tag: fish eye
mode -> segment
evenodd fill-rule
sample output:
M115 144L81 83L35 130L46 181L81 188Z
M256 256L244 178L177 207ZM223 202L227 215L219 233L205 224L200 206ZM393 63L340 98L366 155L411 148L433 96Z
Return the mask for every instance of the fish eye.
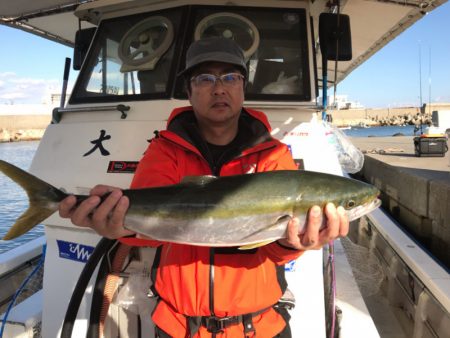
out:
M348 202L347 200L346 207L348 209L353 208L356 204L354 200L349 200Z

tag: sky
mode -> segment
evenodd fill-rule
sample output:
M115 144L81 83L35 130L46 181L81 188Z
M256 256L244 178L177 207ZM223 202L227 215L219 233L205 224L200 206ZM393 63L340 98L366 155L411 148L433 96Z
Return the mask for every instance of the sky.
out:
M422 18L414 24L357 68L338 85L337 94L348 95L349 100L359 102L366 107L374 108L379 107L389 107L420 106L420 81L422 85L422 103L435 102L450 102L450 0Z
M420 95L422 91L422 103L435 102L450 102L450 3L449 1L421 19L347 76L337 87L337 95L346 95L350 101L356 101L368 108L386 107L420 106ZM36 104L48 102L51 93L61 93L65 57L73 57L73 49L19 30L0 25L0 44L2 48L0 55L0 104ZM75 81L77 72L71 70L68 87L70 91ZM419 89L422 82L422 90Z
M2 46L2 51L0 54L0 104L35 104L44 103L50 99L50 93L61 93L63 76L66 56L73 59L73 50L65 46L20 30L0 25L0 46ZM75 80L75 72L71 70L68 87L72 87Z

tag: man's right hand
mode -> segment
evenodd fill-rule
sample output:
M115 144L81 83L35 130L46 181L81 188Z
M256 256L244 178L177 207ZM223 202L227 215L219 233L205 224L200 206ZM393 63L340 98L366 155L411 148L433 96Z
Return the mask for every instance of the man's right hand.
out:
M70 218L73 224L82 227L87 227L91 228L100 235L110 239L114 239L134 234L135 233L124 228L124 218L129 206L129 201L127 197L123 195L121 190L114 187L103 185L96 185L90 192L90 196L78 206L76 208L76 197L72 195L60 202L59 209L59 215L63 218ZM110 192L108 197L102 202L100 197Z

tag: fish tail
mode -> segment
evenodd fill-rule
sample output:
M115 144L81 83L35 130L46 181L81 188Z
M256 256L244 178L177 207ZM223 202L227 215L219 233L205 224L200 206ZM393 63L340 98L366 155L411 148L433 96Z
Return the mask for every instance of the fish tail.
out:
M40 223L52 214L58 209L58 203L67 196L67 194L58 189L23 170L7 162L0 160L0 169L3 173L22 187L27 193L29 201L29 208L21 215L3 238L3 240L11 240L25 233Z

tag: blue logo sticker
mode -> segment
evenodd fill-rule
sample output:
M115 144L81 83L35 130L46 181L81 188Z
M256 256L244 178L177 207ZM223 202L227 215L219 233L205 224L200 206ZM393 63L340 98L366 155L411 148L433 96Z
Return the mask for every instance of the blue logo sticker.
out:
M57 240L59 251L59 257L71 260L82 262L87 262L93 251L95 247L85 245L78 243L69 242L60 240Z
M291 272L295 271L295 266L296 260L291 260L291 261L285 264L285 271L287 271Z

